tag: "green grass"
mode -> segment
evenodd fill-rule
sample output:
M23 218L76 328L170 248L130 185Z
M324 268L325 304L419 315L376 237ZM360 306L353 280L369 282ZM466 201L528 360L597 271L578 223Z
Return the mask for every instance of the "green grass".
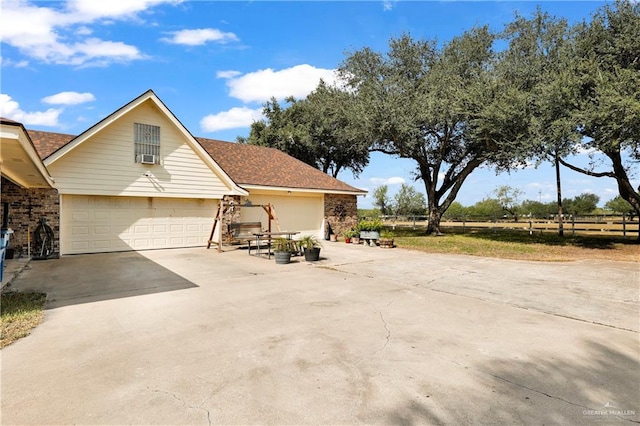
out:
M17 340L30 334L31 330L41 322L44 316L44 308L46 300L46 294L34 292L17 292L11 291L0 294L0 349Z
M640 246L635 241L614 237L588 236L570 236L560 237L554 233L535 233L531 235L527 232L501 230L497 232L490 230L484 230L462 234L448 231L443 236L426 236L423 230L410 230L406 229L393 231L396 246L400 247L428 252L469 255L513 259L545 261L566 261L584 259L599 259L629 261L640 261Z

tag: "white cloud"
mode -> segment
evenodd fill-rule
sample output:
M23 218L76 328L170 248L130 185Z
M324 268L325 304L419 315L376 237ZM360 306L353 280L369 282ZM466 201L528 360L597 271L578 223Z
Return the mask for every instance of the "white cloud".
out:
M257 109L253 109L245 107L234 107L232 109L215 114L210 114L201 119L200 125L203 131L208 132L237 128L249 127L253 122L262 119L262 108Z
M203 29L190 29L172 32L172 38L163 38L160 40L170 43L192 46L203 45L210 41L220 43L222 44L235 41L239 41L238 37L233 33L229 32L223 32L217 29L209 28Z
M3 21L0 27L0 38L2 42L17 48L23 55L43 62L76 66L105 65L114 62L127 62L146 58L137 47L116 41L103 40L96 38L86 38L94 31L87 25L115 19L135 19L137 14L161 3L177 3L177 0L140 0L136 1L116 0L112 1L74 0L68 1L63 9L35 5L25 0L4 0L2 6Z
M316 88L321 78L329 84L333 84L336 80L335 70L329 69L317 68L307 64L303 64L286 69L275 71L269 68L237 76L228 77L219 73L219 78L226 78L231 96L246 102L266 102L272 97L280 99L290 96L301 98L305 97Z
M383 10L386 11L390 11L393 9L394 5L397 0L383 0Z
M11 59L3 58L5 57L0 56L0 66L12 66L18 68L24 68L28 66L29 66L29 62L25 60L15 61Z
M71 16L73 16L77 19L90 21L103 18L120 18L133 17L138 13L149 9L154 6L164 3L179 4L182 0L111 0L107 1L85 0L69 0L67 3L67 8Z
M64 91L66 92L61 92L54 95L48 96L42 99L42 102L47 104L62 105L75 105L95 101L95 96L91 93L86 92L82 93L70 91Z
M58 119L62 111L62 109L51 108L41 112L26 112L21 109L18 103L6 94L0 94L0 116L14 120L26 125L59 126Z
M375 178L370 178L370 182L375 185L400 185L406 183L405 179L401 177L379 178L373 177Z
M217 78L225 79L229 79L233 78L242 74L240 71L231 70L228 70L224 71L219 71L215 74Z
M81 26L76 30L76 34L80 36L87 36L92 34L93 32L93 30L85 26Z

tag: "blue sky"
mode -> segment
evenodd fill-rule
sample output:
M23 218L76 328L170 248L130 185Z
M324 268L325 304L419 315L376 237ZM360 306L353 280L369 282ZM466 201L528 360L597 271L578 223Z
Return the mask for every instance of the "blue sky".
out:
M0 15L1 64L0 85L0 115L23 122L27 128L65 133L78 134L148 89L152 89L195 136L232 141L238 136L248 136L250 123L261 116L262 104L272 96L282 100L288 95L303 97L315 88L320 78L333 81L333 71L350 52L366 47L385 52L389 39L407 33L416 38L436 38L443 42L476 25L488 24L497 31L513 18L515 10L527 16L539 6L553 15L575 22L588 18L603 2L514 2L402 1L308 2L139 0L105 1L85 0L51 1L2 0ZM497 176L491 169L476 170L467 180L457 199L467 206L491 195L496 186L507 184L524 192L523 199L549 201L555 199L555 179L553 169L547 165ZM349 171L341 172L340 179L357 187L370 190L387 183L393 195L404 181L424 193L422 181L413 181L414 162L373 153L370 164L357 179ZM594 179L562 169L565 198L591 191L600 196L602 203L618 195L614 179ZM371 207L370 197L360 200L360 207ZM587 156L582 154L575 162L584 163Z

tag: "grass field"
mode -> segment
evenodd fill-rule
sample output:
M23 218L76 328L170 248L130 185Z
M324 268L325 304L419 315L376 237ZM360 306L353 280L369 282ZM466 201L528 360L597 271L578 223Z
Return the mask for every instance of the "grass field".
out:
M44 308L47 296L43 293L27 292L3 292L0 296L0 349L21 338L30 334L31 330L41 322L44 316Z
M596 259L635 262L640 262L640 245L633 240L616 237L592 235L581 235L560 237L555 233L534 233L530 236L528 232L502 230L495 232L489 229L472 231L462 233L449 231L441 236L426 236L423 229L412 230L396 228L393 232L395 243L397 247L436 253L461 254L499 258L541 261L569 261L585 259Z

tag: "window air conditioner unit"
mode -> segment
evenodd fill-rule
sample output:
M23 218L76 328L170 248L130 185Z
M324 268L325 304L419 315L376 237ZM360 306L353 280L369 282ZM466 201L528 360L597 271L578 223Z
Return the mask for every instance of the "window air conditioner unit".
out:
M138 155L139 162L142 164L156 164L158 163L156 155L146 154L142 154Z

